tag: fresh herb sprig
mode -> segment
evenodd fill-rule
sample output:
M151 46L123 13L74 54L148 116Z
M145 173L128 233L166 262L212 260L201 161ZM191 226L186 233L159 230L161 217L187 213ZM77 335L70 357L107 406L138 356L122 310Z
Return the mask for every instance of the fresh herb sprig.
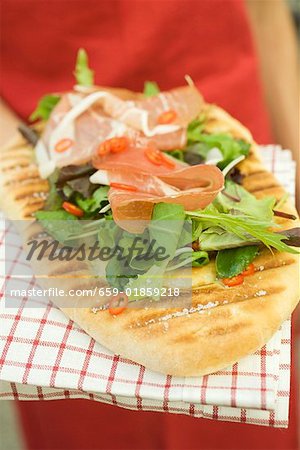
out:
M78 49L76 64L74 74L77 84L83 86L90 87L88 86L93 86L94 82L94 71L90 69L89 65L88 56L86 50L82 48Z
M40 99L35 110L32 113L29 118L30 121L34 121L38 119L44 120L48 120L52 111L59 101L61 97L59 95L51 94L47 94Z
M146 97L150 97L155 96L159 94L160 90L157 83L152 81L146 81L144 84L144 89L143 93Z

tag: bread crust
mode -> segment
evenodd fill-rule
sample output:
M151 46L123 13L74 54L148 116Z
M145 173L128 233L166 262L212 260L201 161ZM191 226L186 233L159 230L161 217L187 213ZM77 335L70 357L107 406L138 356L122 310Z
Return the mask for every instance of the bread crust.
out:
M215 275L213 262L202 268L193 269L193 292L191 309L129 308L118 316L113 316L107 311L93 312L91 308L62 308L63 312L80 326L97 341L115 353L120 354L155 371L178 376L199 376L214 372L234 363L243 357L256 351L266 343L290 315L298 303L299 295L299 256L287 253L271 253L265 249L254 262L258 269L252 277L246 277L243 285L227 288L214 282ZM34 212L43 208L48 189L48 182L40 179L34 159L33 149L20 137L16 136L11 142L0 150L0 180L1 192L0 205L7 217L13 219L31 219ZM252 143L249 157L239 165L240 169L245 176L243 183L245 188L259 198L272 195L279 199L285 191L272 174L265 170L258 156L255 144L249 131L222 109L214 105L205 104L204 109L207 118L206 125L206 132L225 132ZM295 223L285 219L279 219L282 229L295 227ZM294 207L287 203L283 210L290 213L296 214ZM126 90L124 96L128 95Z

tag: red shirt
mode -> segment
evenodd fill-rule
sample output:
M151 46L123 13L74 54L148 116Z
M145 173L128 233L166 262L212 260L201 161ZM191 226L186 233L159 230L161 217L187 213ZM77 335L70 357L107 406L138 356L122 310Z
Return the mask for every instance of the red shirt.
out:
M73 75L76 53L79 47L85 47L90 57L90 64L95 70L97 84L124 87L141 91L145 80L156 80L162 90L185 84L184 75L189 74L197 84L207 101L217 103L242 121L253 133L258 142L270 142L271 138L269 125L261 93L255 54L243 3L238 0L101 0L61 0L57 1L25 0L2 0L3 5L2 26L2 81L1 92L4 98L19 115L26 118L34 108L39 98L46 93L69 89L74 83Z

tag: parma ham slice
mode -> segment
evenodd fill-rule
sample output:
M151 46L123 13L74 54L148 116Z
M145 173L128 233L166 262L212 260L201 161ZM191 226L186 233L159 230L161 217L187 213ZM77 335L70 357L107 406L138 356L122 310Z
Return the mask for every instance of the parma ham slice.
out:
M56 167L61 167L72 164L82 164L89 161L96 147L102 142L112 137L124 135L151 138L160 149L168 150L176 148L183 148L186 143L186 127L200 112L203 105L203 100L196 88L187 86L146 99L136 100L125 100L105 90L99 90L87 95L77 92L64 94L58 104L53 111L44 133L36 148L37 158L41 175L45 178L51 174Z
M216 166L206 165L187 166L179 162L169 166L163 164L159 166L149 161L143 152L132 147L119 154L111 154L97 160L96 166L99 170L90 177L91 183L106 184L111 186L108 196L115 222L128 231L138 233L143 231L147 223L151 218L154 204L161 202L181 204L187 210L195 210L203 208L210 204L223 187L224 179L222 172Z
M128 131L127 127L122 123L113 119L103 112L102 107L98 105L93 105L89 108L85 110L73 120L67 123L60 133L61 124L66 117L79 104L82 99L82 95L76 94L65 94L53 111L45 129L42 139L38 143L36 149L36 154L41 175L44 179L51 174L56 167L62 167L73 164L79 165L90 161L92 155L99 144L113 136L122 135ZM67 145L60 152L59 145L65 142Z
M157 148L155 141L150 141L144 138L128 138L128 148L124 151L114 153L110 152L102 156L95 152L92 161L94 167L98 169L107 170L112 170L116 168L123 173L127 171L131 172L137 170L144 173L155 175L161 175L189 166L185 163L175 159L164 153L164 161L160 162L155 160L155 156L156 152L161 153ZM150 156L153 152L154 159Z
M136 192L130 192L123 189L111 188L109 192L109 198L115 222L120 224L120 226L131 232L142 232L145 226L144 221L151 220L154 203L160 203L160 202L181 204L187 210L194 210L203 208L210 204L223 187L224 180L221 172L214 166L206 166L202 165L192 167L178 172L172 176L172 182L177 177L177 184L181 185L183 189L179 189L175 186L166 182L167 177L158 177L149 175L143 179L143 184L139 184L139 175L135 173L130 174L128 182L134 185L138 184L140 189ZM162 189L153 191L157 186L155 182L158 178L165 184L165 193ZM191 178L183 179L187 174L182 172L193 168L194 178L192 182ZM184 188L185 181L187 186L193 185L195 187L189 188ZM110 174L114 180L117 173L110 173ZM121 178L124 184L127 177L122 176ZM167 187L171 188L173 192L167 192ZM143 186L151 186L151 193L149 188Z

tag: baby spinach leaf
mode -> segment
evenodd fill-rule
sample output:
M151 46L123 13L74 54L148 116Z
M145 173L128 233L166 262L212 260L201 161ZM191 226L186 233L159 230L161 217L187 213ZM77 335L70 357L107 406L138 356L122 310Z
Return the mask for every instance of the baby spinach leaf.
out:
M258 246L252 245L254 246L248 246L231 249L222 250L218 252L216 259L216 270L218 278L229 278L237 275L243 272L247 267L254 259L258 254L259 250Z

